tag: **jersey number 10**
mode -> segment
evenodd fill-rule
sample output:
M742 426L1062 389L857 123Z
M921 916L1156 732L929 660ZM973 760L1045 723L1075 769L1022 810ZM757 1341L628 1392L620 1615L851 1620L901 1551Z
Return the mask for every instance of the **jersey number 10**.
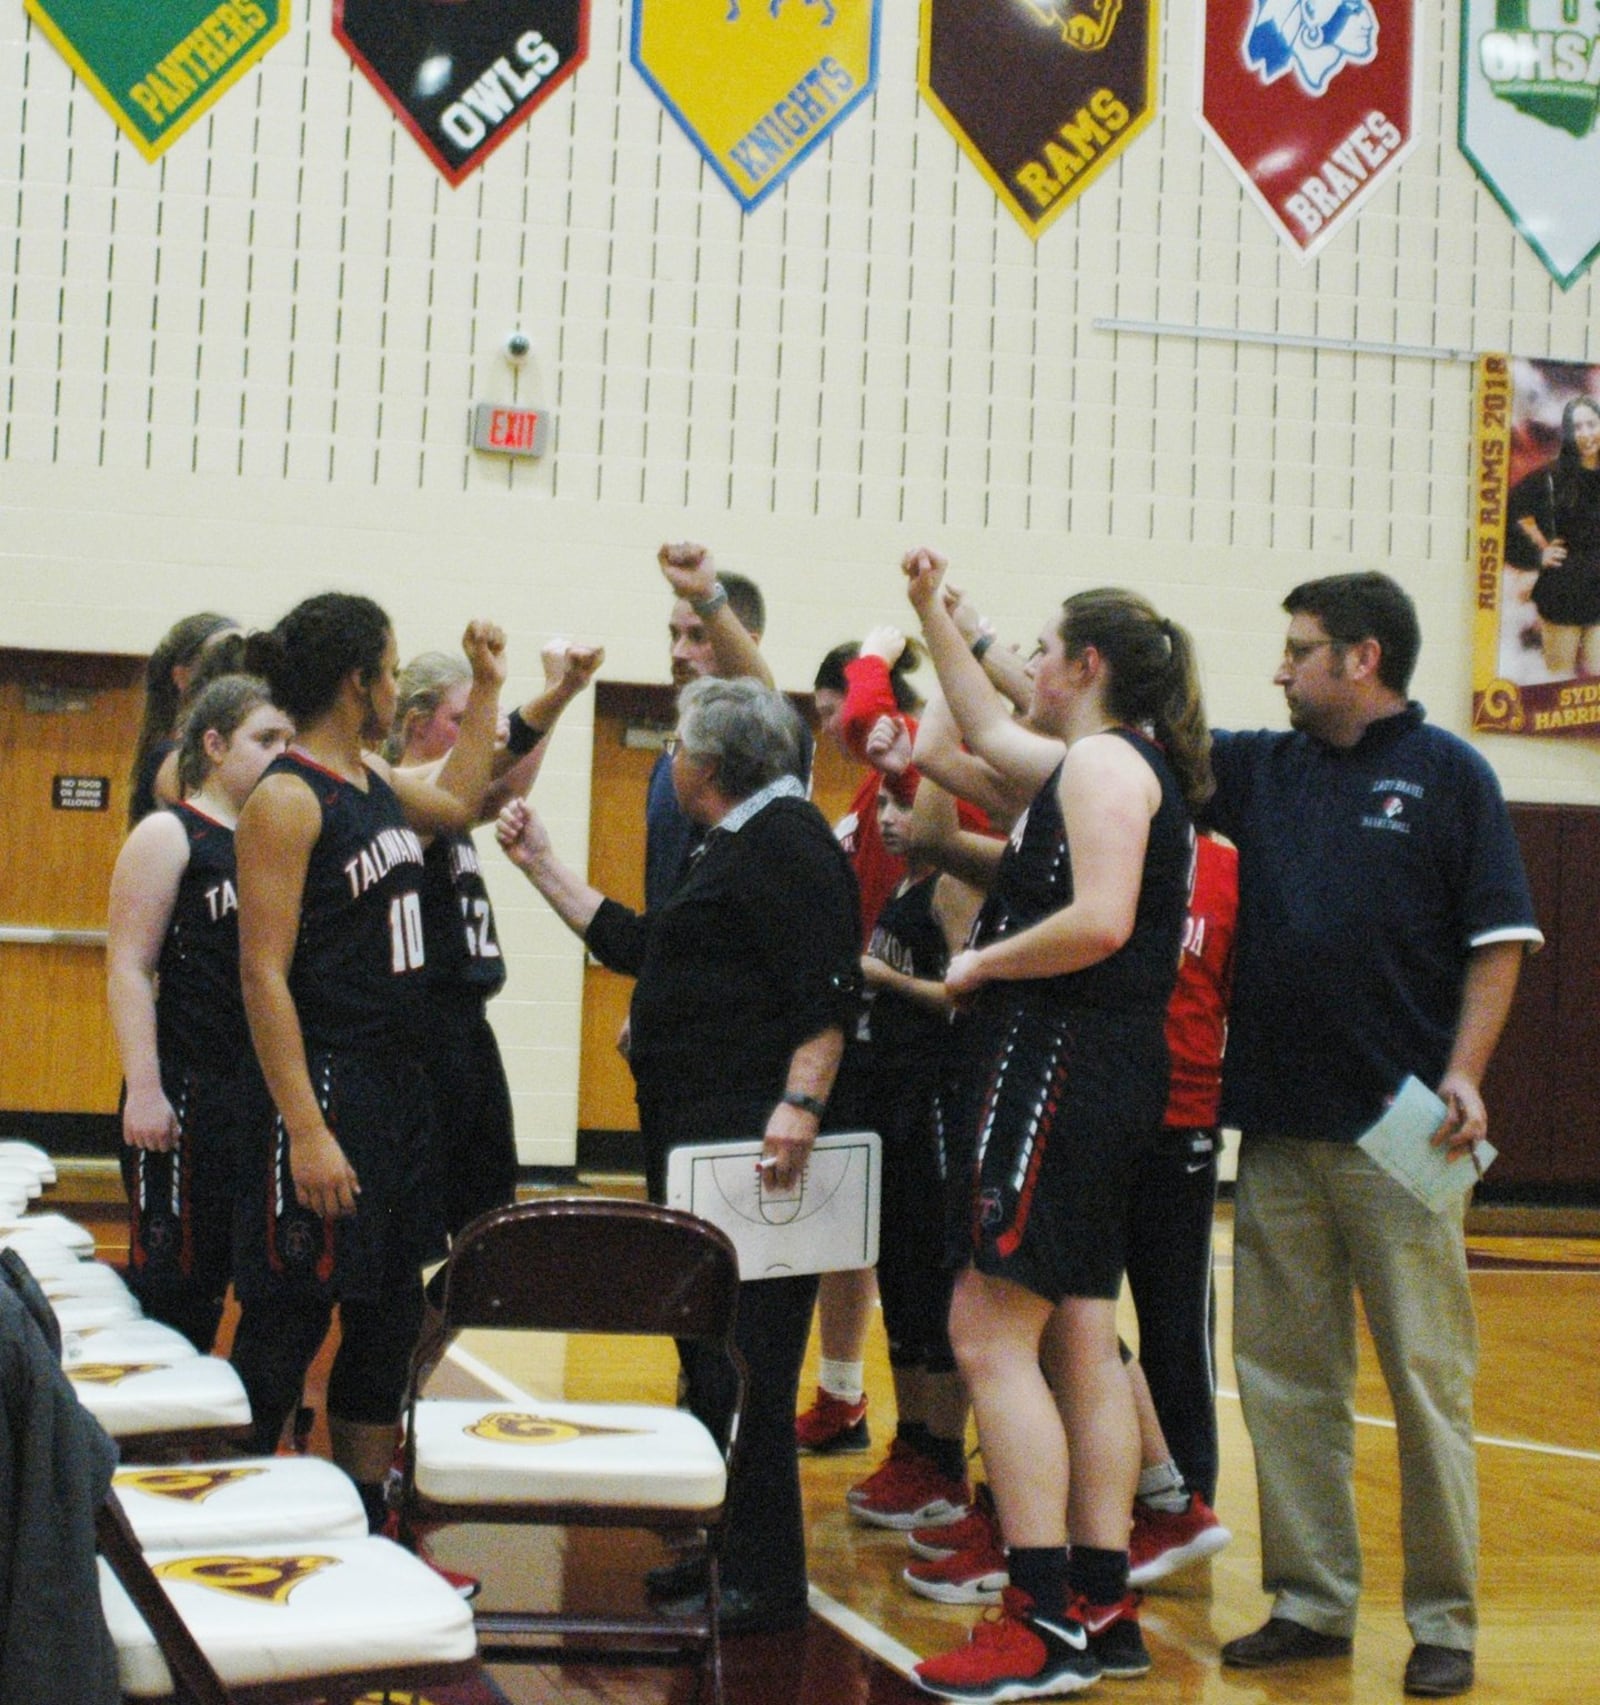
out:
M413 891L393 899L389 911L393 974L400 975L421 969L425 961L422 915L419 895Z

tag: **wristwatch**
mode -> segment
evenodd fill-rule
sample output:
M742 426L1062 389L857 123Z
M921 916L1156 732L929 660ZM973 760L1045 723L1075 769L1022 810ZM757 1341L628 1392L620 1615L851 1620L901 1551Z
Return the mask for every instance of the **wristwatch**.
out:
M708 619L729 602L729 596L726 588L720 581L715 584L713 591L702 599L689 599L690 604L695 614L703 620Z
M790 1105L809 1113L820 1122L826 1112L826 1103L811 1095L798 1091L787 1091L781 1098L782 1103Z

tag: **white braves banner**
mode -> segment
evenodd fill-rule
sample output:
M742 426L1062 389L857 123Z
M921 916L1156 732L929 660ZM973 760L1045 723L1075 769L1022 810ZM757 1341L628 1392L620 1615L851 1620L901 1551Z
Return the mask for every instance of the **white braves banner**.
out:
M1458 145L1561 287L1569 288L1588 268L1600 244L1600 129L1595 125L1600 98L1600 0L1463 0L1461 32L1461 91Z

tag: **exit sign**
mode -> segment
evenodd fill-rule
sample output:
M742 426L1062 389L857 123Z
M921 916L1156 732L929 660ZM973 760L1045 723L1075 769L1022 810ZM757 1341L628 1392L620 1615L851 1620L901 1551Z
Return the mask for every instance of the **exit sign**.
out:
M479 402L475 407L472 443L476 450L507 456L536 457L543 455L554 416L547 411L503 406Z

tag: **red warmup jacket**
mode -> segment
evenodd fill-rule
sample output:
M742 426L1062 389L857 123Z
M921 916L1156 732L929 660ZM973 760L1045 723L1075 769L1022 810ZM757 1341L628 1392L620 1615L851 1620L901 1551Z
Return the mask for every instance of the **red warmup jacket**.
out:
M1168 1007L1166 1038L1171 1059L1171 1082L1164 1126L1181 1129L1205 1129L1217 1125L1221 1090L1221 1070L1231 986L1238 897L1238 850L1206 835L1197 840L1195 879L1184 929L1177 981Z
M835 826L835 834L853 865L859 886L863 948L868 944L879 914L906 874L905 861L889 853L882 841L876 812L881 788L889 784L902 804L911 805L921 776L913 765L893 780L870 766L852 800L849 811ZM864 762L867 735L882 716L889 715L904 721L914 742L918 725L896 705L888 666L876 656L863 656L845 665L847 691L839 716L839 728L845 749ZM977 807L957 801L961 827L985 834L994 833L985 814Z

